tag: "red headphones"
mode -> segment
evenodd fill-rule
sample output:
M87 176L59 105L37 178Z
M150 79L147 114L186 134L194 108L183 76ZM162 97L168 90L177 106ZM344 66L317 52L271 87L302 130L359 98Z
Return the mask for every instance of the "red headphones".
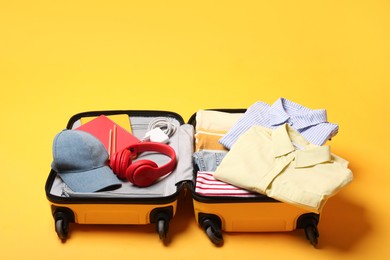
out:
M115 174L120 178L128 180L137 186L144 187L149 186L155 182L159 178L173 171L176 165L176 154L173 148L166 144L154 142L142 142L130 146L114 154L110 161L110 166ZM150 160L139 160L132 163L132 158L135 158L139 154L148 151L152 151L161 153L171 158L169 162L159 167L156 163Z

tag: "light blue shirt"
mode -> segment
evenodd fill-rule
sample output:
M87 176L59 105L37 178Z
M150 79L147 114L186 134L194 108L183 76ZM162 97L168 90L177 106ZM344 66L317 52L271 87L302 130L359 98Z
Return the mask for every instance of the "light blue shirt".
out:
M255 125L259 125L265 127L273 129L286 123L296 130L312 144L321 145L338 133L338 125L336 124L327 122L327 115L325 109L319 109L313 110L291 101L284 98L279 98L275 103L270 106L269 104L259 101L250 106L245 113L219 142L227 148L230 149L239 137L250 128Z

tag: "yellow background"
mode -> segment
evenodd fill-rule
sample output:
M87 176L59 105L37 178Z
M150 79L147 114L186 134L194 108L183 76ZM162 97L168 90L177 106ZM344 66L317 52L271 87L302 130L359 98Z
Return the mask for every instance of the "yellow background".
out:
M268 258L281 259L388 259L390 255L390 195L389 190L390 172L388 154L389 141L390 33L390 1L184 1L0 1L0 115L1 120L0 239L0 259L11 259L93 259L124 257L131 259L262 259ZM272 104L278 97L284 97L311 108L327 108L329 121L340 124L340 132L331 142L332 151L349 161L355 177L353 183L330 200L325 207L319 227L320 233L318 249L312 248L301 231L282 233L224 233L225 245L220 248L213 246L194 220L190 198L184 198L170 227L168 246L160 242L153 226L105 226L71 225L69 241L61 243L54 230L54 224L44 190L44 185L50 169L52 140L57 132L64 128L70 116L81 111L115 109L161 109L179 112L186 120L199 108L245 108L258 100Z

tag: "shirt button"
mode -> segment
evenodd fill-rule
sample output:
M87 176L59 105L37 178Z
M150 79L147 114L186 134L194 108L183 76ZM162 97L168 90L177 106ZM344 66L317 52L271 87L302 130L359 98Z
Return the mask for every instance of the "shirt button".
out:
M290 126L293 126L293 122L290 122Z

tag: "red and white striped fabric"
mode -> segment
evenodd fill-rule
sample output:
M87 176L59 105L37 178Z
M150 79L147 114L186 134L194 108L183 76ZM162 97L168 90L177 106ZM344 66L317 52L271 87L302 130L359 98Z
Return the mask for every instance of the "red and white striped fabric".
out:
M245 197L252 197L259 196L260 194L249 191L226 183L218 180L213 177L213 172L198 171L196 179L196 187L195 192L201 195L206 196L222 196Z

